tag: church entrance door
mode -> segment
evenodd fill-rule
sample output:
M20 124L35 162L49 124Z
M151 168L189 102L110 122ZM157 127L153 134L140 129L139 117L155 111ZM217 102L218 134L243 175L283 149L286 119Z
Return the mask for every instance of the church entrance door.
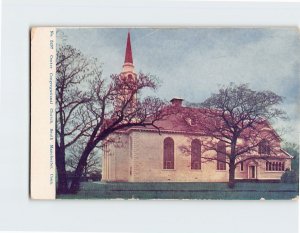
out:
M248 178L251 179L256 179L256 166L251 165L251 166L248 167Z

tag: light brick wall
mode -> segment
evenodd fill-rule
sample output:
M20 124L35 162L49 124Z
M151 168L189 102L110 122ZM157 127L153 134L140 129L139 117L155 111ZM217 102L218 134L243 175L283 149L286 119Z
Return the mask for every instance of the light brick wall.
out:
M228 181L228 171L216 171L217 166L215 161L203 163L202 164L201 170L192 170L190 165L191 161L191 156L182 152L179 147L183 145L190 145L190 139L185 136L177 134L168 134L164 133L160 136L158 133L138 132L132 132L131 134L134 139L135 146L133 147L134 167L134 182L156 182L154 181L162 182L204 182L224 182ZM174 170L163 170L163 142L166 137L172 137L174 141L174 155L175 159ZM209 156L209 153L204 153L203 156ZM193 137L201 140L203 139L199 137Z
M129 135L125 134L119 134L114 136L118 144L112 143L108 146L108 152L104 154L103 173L104 173L103 180L108 181L150 182L227 182L229 177L228 170L228 165L226 165L226 171L218 171L216 161L205 162L202 158L201 170L191 170L191 155L188 153L183 153L180 147L184 145L189 147L192 139L206 140L205 137L188 136L171 133L163 133L160 135L156 132L132 131ZM284 171L266 171L265 165L265 161L253 161L255 162L246 161L244 164L244 171L240 171L240 165L236 168L235 173L236 179L249 179L249 165L256 165L256 178L261 180L266 179L279 179ZM174 156L175 158L173 170L167 170L163 169L163 140L168 137L174 138ZM205 157L211 157L216 155L214 151L201 153ZM285 169L291 167L291 159L285 160Z
M129 166L130 162L129 157L129 139L128 135L118 134L116 134L109 138L114 141L107 144L107 148L104 154L103 173L104 175L102 179L104 181L129 181Z

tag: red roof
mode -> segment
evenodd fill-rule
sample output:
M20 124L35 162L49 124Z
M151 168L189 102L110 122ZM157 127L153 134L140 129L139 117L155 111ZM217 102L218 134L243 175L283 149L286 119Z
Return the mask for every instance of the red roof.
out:
M172 131L185 133L202 134L207 134L207 130L204 130L203 126L208 127L212 126L213 130L215 124L222 124L223 121L218 117L213 118L208 115L212 114L217 116L216 111L204 108L195 108L170 105L166 107L166 111L170 111L173 113L168 115L164 118L155 122L155 126L159 128L162 131ZM275 131L271 126L266 120L262 120L260 124L256 124L255 128L259 133L263 129L270 129L270 130L276 138L280 139L280 138ZM136 127L131 127L127 130L157 130L157 128L150 126L142 127L144 126L134 126ZM251 132L252 128L250 129L246 129L244 132L245 135ZM126 131L125 129L120 131ZM202 123L205 122L205 124Z
M191 124L194 122L189 122L189 120L193 121L190 117L185 115L185 113L192 110L196 115L196 111L198 119L205 114L209 110L202 108L197 108L185 107L170 105L166 107L165 111L172 112L162 119L157 121L154 123L156 127L163 131L170 131L183 132L202 133L203 130L202 130L200 126L196 124L195 125ZM136 127L131 127L126 130L140 130L144 129L149 130L157 130L157 128L150 126L142 127L144 126L134 126Z

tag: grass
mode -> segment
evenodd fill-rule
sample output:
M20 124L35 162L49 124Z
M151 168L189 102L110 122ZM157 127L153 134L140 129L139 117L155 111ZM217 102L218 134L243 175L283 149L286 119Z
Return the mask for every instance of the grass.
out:
M114 199L118 198L127 199L208 199L215 200L219 199L226 200L259 200L262 198L269 200L273 199L276 200L283 200L295 198L299 192L299 188L297 183L292 184L278 183L237 183L233 189L228 188L227 183L200 183L198 182L188 183L120 183L82 182L80 191L76 194L64 195L58 195L57 199Z

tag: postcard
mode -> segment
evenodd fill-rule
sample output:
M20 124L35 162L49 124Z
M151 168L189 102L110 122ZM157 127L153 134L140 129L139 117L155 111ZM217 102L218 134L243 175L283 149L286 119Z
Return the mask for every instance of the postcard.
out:
M299 177L300 35L297 27L161 27L103 28L73 27L36 27L31 29L31 137L30 194L32 199L175 199L220 200L286 200L299 199Z

